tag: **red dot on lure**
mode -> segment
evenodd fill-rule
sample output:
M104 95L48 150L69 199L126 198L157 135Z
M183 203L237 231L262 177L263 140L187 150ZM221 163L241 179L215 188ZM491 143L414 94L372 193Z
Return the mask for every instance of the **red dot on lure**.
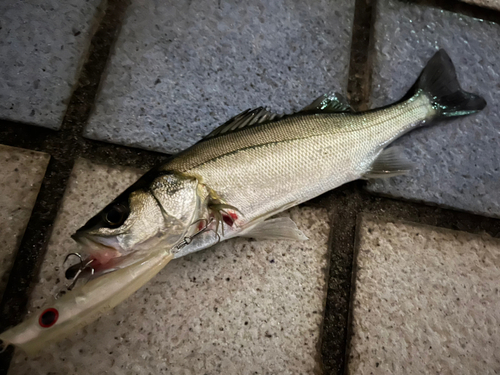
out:
M48 328L52 326L57 322L59 315L58 311L54 308L48 308L42 312L39 318L39 325L44 328Z

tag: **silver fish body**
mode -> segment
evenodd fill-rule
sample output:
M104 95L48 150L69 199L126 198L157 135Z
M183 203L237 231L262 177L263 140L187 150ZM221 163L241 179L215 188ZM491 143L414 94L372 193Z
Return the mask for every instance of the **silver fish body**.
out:
M435 111L426 95L421 93L406 101L387 108L366 113L332 113L294 116L270 123L244 129L201 142L167 163L162 169L178 171L197 178L200 182L209 186L226 202L238 208L242 215L235 226L227 226L228 238L238 236L238 231L254 221L263 220L283 210L306 201L346 183L363 177L369 172L373 163L389 143L431 117ZM188 246L174 256L178 257L209 246L216 240L212 235L212 241L207 239L203 246Z
M228 134L200 143L163 167L168 170L176 170L194 176L220 194L223 199L235 206L242 212L248 221L292 204L299 204L345 183L360 178L369 171L371 166L386 145L427 119L435 112L427 96L420 94L400 104L368 113L334 113L297 116ZM209 153L205 149L217 150Z

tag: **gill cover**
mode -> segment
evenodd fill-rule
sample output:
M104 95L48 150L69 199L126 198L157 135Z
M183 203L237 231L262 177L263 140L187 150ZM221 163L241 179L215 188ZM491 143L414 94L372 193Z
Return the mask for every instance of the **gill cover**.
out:
M197 193L198 182L196 178L184 175L176 172L154 169L148 172L89 221L72 236L75 240L84 246L83 251L105 264L112 259L129 255L138 252L146 252L151 248L161 245L167 247L171 247L185 230L195 219L200 204L200 200Z

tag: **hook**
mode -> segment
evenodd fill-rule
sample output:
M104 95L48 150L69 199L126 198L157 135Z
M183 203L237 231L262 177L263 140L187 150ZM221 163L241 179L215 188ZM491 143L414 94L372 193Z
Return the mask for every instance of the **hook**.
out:
M67 290L72 290L81 276L82 272L90 268L91 275L93 275L95 270L90 265L95 259L91 259L86 262L84 261L82 256L78 253L69 253L66 257L63 264L67 261L70 256L74 256L79 257L80 263L74 265L68 268L65 273L65 278L73 280L71 284L67 286ZM75 271L76 268L76 273Z
M93 259L91 259L86 263L84 265L83 262L79 265L81 266L76 273L73 279L73 281L67 288L67 290L71 291L74 287L83 271L90 267L92 276L94 273L94 268L89 265L95 260Z
M74 252L72 253L70 253L66 256L64 262L63 260L63 265L64 265L70 256L75 256L79 258L81 264L83 261L81 254Z
M214 231L218 238L217 243L221 242L220 241L220 236L217 231L218 229L218 224L215 231L213 228L209 228L209 226L216 220L213 216L209 219L204 218L197 220L191 224L191 226L198 223L203 221L206 222L205 226L197 232L191 236L186 236L182 242L178 245L177 244L177 249L179 250L192 242L193 238L207 231Z

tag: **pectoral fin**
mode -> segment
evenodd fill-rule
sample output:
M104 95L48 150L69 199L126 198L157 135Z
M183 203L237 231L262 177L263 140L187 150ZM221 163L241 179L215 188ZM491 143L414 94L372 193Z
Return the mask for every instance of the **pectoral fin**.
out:
M370 170L362 176L367 179L374 178L384 178L391 177L408 173L415 166L403 156L403 147L392 147L382 151L382 152L372 165Z
M245 231L239 236L244 237L249 237L257 239L271 239L298 240L303 241L308 239L303 232L299 230L294 222L289 217L279 217L277 218L269 219L259 223Z

